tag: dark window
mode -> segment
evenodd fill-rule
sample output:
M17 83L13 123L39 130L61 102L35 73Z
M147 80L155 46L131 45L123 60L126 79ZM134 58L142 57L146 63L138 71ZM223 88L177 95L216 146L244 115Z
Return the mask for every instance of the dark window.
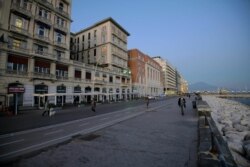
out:
M88 39L90 39L91 34L89 32L88 35Z
M96 56L96 49L94 49L94 56Z
M84 37L85 38L83 34L82 36L82 41L84 41Z
M109 82L113 83L111 82L113 82L113 77L111 75L109 78Z
M91 79L91 73L90 72L86 72L86 79Z
M75 70L75 78L81 78L81 71Z

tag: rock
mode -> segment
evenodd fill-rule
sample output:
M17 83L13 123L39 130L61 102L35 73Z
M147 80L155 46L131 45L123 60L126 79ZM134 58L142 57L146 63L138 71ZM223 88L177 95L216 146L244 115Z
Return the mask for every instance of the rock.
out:
M228 126L224 126L222 129L223 135L224 135L229 131L234 131L235 129L227 125Z
M250 159L250 143L248 144L244 144L243 146L243 150L244 150L246 154L246 157L249 161Z
M244 134L241 133L236 131L227 131L225 134L226 137L229 142L239 142L243 141L244 137Z
M231 150L232 156L233 154L234 159L236 162L238 166L243 167L249 167L249 163L248 160L236 152L232 151Z
M250 140L250 132L248 132L244 137L244 141Z
M241 142L228 142L228 145L231 150L236 152L242 155L246 154L245 153L245 151L244 150Z
M248 128L240 124L234 124L234 129L235 127L236 131L241 132L249 130L248 129Z
M250 120L246 119L244 119L240 121L240 124L244 126L250 126Z

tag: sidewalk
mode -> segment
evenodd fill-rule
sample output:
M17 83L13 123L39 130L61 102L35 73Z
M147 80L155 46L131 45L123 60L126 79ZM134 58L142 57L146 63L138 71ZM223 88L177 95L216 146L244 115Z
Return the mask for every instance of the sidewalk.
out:
M114 166L124 167L131 166L141 166L145 167L164 166L173 167L177 166L196 167L197 157L197 117L196 113L192 108L192 100L187 98L187 106L184 117L181 115L176 98L167 101L164 107L149 111L137 117L122 122L98 131L92 133L87 136L79 136L72 139L69 143L48 149L35 156L25 159L20 160L14 165L19 166L85 166L89 167L93 166L97 167Z

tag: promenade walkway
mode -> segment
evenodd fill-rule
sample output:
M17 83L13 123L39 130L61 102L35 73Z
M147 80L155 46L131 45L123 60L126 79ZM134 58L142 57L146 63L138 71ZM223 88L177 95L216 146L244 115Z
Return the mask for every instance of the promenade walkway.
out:
M197 117L196 113L192 108L191 99L186 98L187 100L187 106L184 117L181 115L179 107L177 105L177 98L165 100L165 102L160 101L157 108L157 103L150 105L149 110L144 106L144 112L133 118L93 132L87 136L76 136L66 144L50 148L32 157L24 158L10 165L23 166L96 166L94 167L103 166L140 166L146 167L163 166L174 167L178 166L197 167ZM137 111L135 110L132 112L142 112L142 106Z

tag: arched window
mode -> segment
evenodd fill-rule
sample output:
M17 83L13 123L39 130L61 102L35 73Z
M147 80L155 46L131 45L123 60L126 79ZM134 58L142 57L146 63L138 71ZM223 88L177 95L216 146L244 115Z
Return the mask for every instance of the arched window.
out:
M62 85L57 86L57 93L66 93L66 86L62 84Z

